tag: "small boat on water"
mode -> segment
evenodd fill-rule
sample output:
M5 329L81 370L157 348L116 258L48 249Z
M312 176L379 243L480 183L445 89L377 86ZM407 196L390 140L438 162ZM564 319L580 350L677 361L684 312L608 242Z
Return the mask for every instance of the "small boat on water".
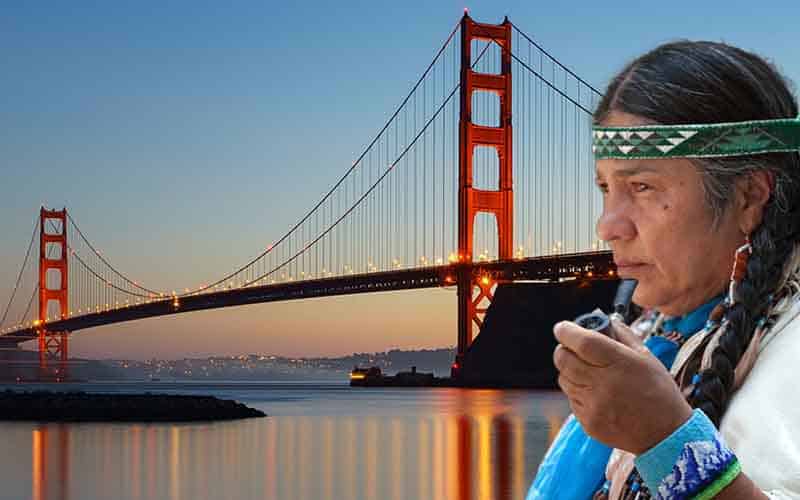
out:
M350 373L350 386L358 386L381 385L384 377L379 367L361 368L356 366Z
M437 386L450 385L449 379L438 379L431 373L425 373L417 372L416 366L411 366L411 371L399 372L395 376L388 375L384 375L379 368L374 366L369 368L363 368L355 367L350 373L350 386L371 387L382 387L386 386L407 387L430 386Z

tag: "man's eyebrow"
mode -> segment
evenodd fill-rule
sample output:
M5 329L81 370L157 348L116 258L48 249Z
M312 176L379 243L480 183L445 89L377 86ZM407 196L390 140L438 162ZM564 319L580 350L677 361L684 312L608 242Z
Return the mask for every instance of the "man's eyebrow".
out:
M644 173L659 173L664 170L650 164L646 164L638 164L628 167L613 170L611 174L612 177L621 177L625 178ZM596 171L596 178L598 179L602 176Z

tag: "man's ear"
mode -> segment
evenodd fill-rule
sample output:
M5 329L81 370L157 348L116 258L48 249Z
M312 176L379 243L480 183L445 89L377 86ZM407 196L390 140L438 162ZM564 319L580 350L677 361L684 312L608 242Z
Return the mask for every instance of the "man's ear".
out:
M743 177L737 182L736 197L737 206L739 213L739 226L742 233L748 235L752 233L762 220L765 207L770 198L774 185L774 174L766 170L757 170Z

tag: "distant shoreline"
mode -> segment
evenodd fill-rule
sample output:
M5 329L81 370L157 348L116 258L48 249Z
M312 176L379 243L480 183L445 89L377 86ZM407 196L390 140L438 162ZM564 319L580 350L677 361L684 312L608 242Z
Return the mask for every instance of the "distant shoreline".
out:
M228 420L267 416L263 412L232 400L225 400L210 396L176 395L147 393L143 394L98 394L82 392L24 391L6 390L0 392L0 421L91 422L194 422Z

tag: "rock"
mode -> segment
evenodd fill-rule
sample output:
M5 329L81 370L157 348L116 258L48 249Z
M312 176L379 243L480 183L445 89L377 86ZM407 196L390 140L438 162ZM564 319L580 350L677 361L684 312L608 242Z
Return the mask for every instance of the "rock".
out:
M176 422L225 420L267 416L262 411L248 407L243 404L229 400L222 400L212 396L200 396L153 394L88 394L84 392L60 392L40 391L20 392L7 390L0 393L0 420L33 420L37 421L82 422L100 421L109 422Z

